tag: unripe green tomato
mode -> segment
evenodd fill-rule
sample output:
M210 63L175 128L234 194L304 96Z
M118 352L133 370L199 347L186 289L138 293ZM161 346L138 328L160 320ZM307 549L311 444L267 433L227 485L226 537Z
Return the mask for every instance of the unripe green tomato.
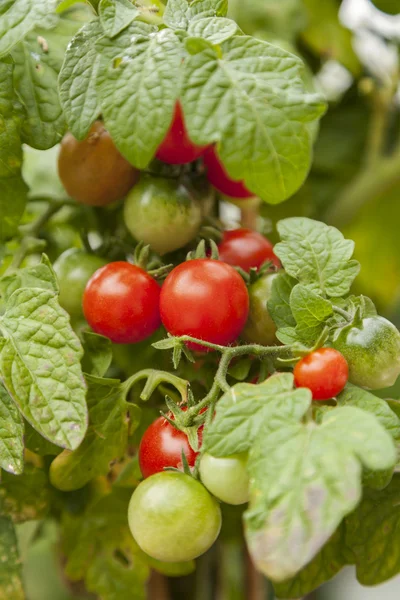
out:
M218 458L206 453L202 457L200 463L200 476L203 483L210 492L220 500L228 504L239 505L248 502L249 498L249 478L246 467L247 463L247 454L238 454L227 457Z
M60 305L74 318L82 316L82 298L87 283L96 270L106 265L107 261L97 256L78 249L70 249L61 254L55 262L53 266L55 272L58 278L60 291L59 298Z
M124 217L127 228L136 239L150 245L153 250L161 255L181 248L191 241L197 234L202 220L202 210L198 201L190 195L188 189L176 180L142 175L138 184L134 186L126 199L124 209Z
M277 328L268 310L267 303L271 296L273 282L277 274L273 273L262 277L249 287L250 308L247 322L241 335L243 339L249 342L268 346L276 342L276 334Z
M382 389L394 385L400 373L400 333L392 323L380 316L375 316L363 319L361 325L343 329L332 345L336 349L341 352L348 362L349 370L349 382L368 389Z
M165 471L145 479L135 490L130 501L128 512L129 525L133 536L141 549L151 557L164 562L182 562L192 560L206 552L212 545L218 536L221 525L221 513L219 504L208 492L202 484L190 476L182 473L170 471Z

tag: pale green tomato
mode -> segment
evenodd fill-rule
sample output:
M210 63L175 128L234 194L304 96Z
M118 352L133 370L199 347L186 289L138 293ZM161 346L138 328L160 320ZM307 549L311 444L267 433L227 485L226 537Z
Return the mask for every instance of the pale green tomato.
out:
M249 500L249 478L246 467L247 463L247 454L238 454L227 457L218 458L206 453L202 457L200 463L200 476L203 483L210 492L220 500L228 504L237 505L245 503Z
M271 296L273 282L277 274L273 273L262 277L249 287L249 292L250 306L248 319L244 329L241 335L243 339L249 342L268 346L276 343L276 335L277 328L268 310L267 303Z

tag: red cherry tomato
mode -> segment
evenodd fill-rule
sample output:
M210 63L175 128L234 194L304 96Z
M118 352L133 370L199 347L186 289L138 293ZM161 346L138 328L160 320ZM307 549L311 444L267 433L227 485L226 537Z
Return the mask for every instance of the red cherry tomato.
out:
M169 164L184 164L192 162L198 158L204 153L206 146L197 146L190 140L185 126L183 110L179 100L176 104L173 120L164 140L159 147L155 156L160 160Z
M260 233L243 228L224 232L223 238L218 247L220 260L234 266L240 267L247 272L252 268L260 268L262 264L268 260L272 261L275 266L280 267L280 262L273 252L273 244Z
M295 383L297 387L306 387L310 389L313 396L313 400L328 400L338 395L344 388L348 380L349 369L347 361L341 353L331 348L320 348L302 359L297 364L294 370Z
M221 193L230 197L244 199L249 198L255 195L247 189L243 181L235 181L229 176L224 166L217 155L215 148L211 147L204 152L204 163L207 168L207 177L210 183Z
M167 277L161 291L160 304L161 319L168 332L175 336L187 335L213 343L223 345L231 344L238 337L246 322L249 310L249 298L246 286L242 278L231 266L219 261L207 259L196 259L180 264ZM187 344L191 349L203 351L206 349L198 344Z
M129 263L120 261L111 263L96 271L86 286L83 298L83 307L85 318L94 331L107 337L116 343L135 343L143 340L150 336L161 324L159 310L160 287L155 280L142 269Z
M144 478L150 477L150 476L163 471L165 467L183 468L182 461L182 451L183 451L189 466L193 468L198 454L191 447L185 433L177 429L161 416L150 425L145 432L141 440L138 457L141 471ZM199 443L201 446L203 426L198 431Z

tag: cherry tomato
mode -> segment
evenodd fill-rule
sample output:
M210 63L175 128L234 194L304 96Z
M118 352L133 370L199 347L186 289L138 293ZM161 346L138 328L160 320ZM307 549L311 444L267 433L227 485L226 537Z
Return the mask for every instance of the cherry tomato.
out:
M243 228L224 232L223 238L218 247L220 260L234 266L240 267L247 272L252 268L260 268L263 263L267 261L272 261L275 266L280 267L281 265L279 259L274 255L272 242L259 233L248 229Z
M204 163L207 168L207 177L211 184L221 193L229 197L236 198L249 198L255 195L247 189L243 181L235 181L229 176L224 166L220 160L214 147L209 147L204 154Z
M87 138L79 142L71 133L67 133L61 143L58 165L59 176L68 194L79 202L90 206L104 206L123 198L135 183L138 177L138 172L118 151L110 135L101 122L97 121L92 127Z
M267 304L271 296L273 281L277 277L277 273L269 273L259 279L249 287L250 308L248 319L240 337L249 342L268 346L277 343L276 335L277 327L269 312Z
M216 344L227 345L236 340L244 326L248 317L249 305L249 299L246 285L238 273L229 265L218 261L207 259L195 259L178 265L167 277L161 291L160 304L161 319L168 332L175 336L189 335ZM195 344L188 344L193 350L205 351L205 347Z
M185 433L177 429L161 416L152 423L147 429L142 437L139 449L139 464L143 477L147 478L156 473L163 471L165 467L169 467L182 468L182 451L184 452L189 466L193 468L198 454L191 447ZM201 444L202 431L202 427L199 431L199 440Z
M176 472L165 472L156 474L145 480L136 488L130 501L128 512L129 525L133 536L141 549L150 556L164 562L175 562L192 560L206 552L213 544L218 536L221 526L221 512L218 502L212 497L201 483L188 475Z
M164 140L159 147L155 156L160 160L169 164L184 164L192 162L198 158L204 153L206 146L196 146L190 139L185 124L183 110L179 101L177 101L172 123L168 131Z
M95 332L110 338L114 343L135 343L143 340L150 336L160 325L159 304L160 288L156 281L142 269L129 263L123 261L110 263L96 272L89 281L84 292L83 307L85 317L91 327Z
M78 249L70 249L60 255L53 265L54 270L58 278L60 291L59 296L60 305L74 318L82 316L82 301L85 288L91 276L100 268L106 264L105 260L97 256Z
M311 391L313 396L313 400L328 400L338 395L344 388L348 380L348 373L349 373L347 361L341 353L331 348L320 348L300 360L296 365L294 370L295 384L298 387L308 387Z
M351 327L345 327L333 343L334 348L341 352L348 362L349 368L349 379L351 383L373 390L393 386L400 374L400 333L392 323L380 316L374 316L363 319L359 325Z
M227 504L238 505L248 502L249 498L249 477L246 469L247 461L247 455L239 454L227 457L217 458L206 453L202 457L200 463L200 476L203 483L208 490L216 497Z
M186 245L197 235L202 219L202 209L201 205L178 180L142 175L139 182L130 192L125 202L124 209L124 217L127 228L135 238L149 244L156 253L163 254L173 251Z

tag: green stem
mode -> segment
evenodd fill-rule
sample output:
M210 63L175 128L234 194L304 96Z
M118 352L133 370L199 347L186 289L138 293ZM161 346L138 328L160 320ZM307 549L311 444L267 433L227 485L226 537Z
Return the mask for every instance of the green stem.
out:
M145 379L146 383L140 395L140 400L147 401L158 386L163 383L167 383L176 388L181 395L182 400L186 403L189 382L173 374L168 372L150 369L144 369L134 374L123 383L123 390L126 397L130 389L137 383Z
M337 306L333 305L333 311L340 315L344 318L347 320L345 321L351 322L353 319L351 314L347 311Z

